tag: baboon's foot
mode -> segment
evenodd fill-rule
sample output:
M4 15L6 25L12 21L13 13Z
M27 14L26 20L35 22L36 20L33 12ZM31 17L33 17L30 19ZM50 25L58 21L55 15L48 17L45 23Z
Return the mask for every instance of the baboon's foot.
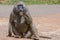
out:
M21 38L21 36L15 35L13 36L16 38Z
M12 35L8 34L7 37L12 37Z
M40 40L38 39L32 39L35 40Z

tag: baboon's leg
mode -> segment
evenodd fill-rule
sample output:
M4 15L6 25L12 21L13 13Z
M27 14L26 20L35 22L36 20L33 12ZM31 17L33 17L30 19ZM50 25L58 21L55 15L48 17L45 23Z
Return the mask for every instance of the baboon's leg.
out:
M17 32L17 30L13 27L12 26L12 30L15 38L18 38L22 36L21 34Z
M26 38L30 38L34 35L33 39L35 40L39 40L39 37L38 32L34 25L31 25L29 30L25 35L24 37Z
M33 34L30 30L26 33L25 32L24 38L31 38Z
M38 31L34 24L31 24L31 31L35 37L34 40L39 40L39 36Z

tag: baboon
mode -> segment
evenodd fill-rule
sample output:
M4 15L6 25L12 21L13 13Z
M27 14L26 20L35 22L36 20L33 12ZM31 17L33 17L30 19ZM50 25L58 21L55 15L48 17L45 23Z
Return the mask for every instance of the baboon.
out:
M12 32L16 37L19 36L22 38L31 38L33 34L36 38L33 39L35 40L39 40L39 36L37 32L37 30L33 24L31 16L26 6L23 2L19 2L19 3L15 5L11 14L10 13L9 24L8 36L12 37L10 36L12 36Z

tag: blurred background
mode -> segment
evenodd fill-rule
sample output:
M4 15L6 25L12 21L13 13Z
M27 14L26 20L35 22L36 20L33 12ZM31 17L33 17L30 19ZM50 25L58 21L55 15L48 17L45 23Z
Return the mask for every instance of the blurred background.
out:
M6 4L11 5L15 4L20 1L24 1L25 3L29 5L34 4L60 4L60 0L0 0L0 4Z
M19 2L22 1L27 5L32 16L38 16L36 17L40 16L43 16L49 14L49 15L52 14L60 13L60 7L59 3L60 5L60 0L0 0L0 17L8 17L10 14L13 8L13 4L14 5Z

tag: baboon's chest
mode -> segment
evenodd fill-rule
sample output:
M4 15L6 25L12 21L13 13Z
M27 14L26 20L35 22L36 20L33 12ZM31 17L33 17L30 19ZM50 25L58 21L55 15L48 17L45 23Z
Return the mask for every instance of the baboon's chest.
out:
M27 30L28 26L25 22L25 21L24 17L20 17L22 18L17 18L15 21L15 26L17 31L18 29L18 32L25 32Z

